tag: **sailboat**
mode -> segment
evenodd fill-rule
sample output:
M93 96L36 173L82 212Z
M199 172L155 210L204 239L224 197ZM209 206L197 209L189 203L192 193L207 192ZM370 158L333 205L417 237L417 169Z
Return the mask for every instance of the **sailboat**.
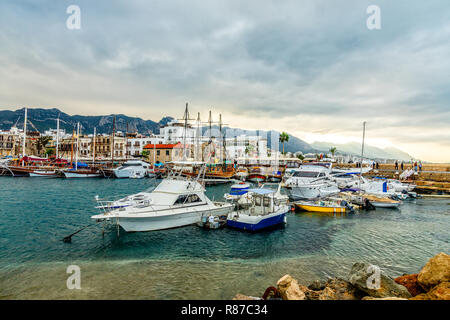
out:
M63 171L62 172L65 178L92 178L99 177L102 175L98 169L96 168L91 168L87 165L83 163L79 163L78 161L79 141L80 130L79 129L79 122L77 125L77 140L76 151L75 162L72 169L68 169Z

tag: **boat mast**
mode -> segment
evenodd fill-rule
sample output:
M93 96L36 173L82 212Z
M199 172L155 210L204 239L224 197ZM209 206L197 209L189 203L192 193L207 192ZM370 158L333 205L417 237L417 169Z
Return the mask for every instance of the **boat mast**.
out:
M71 164L73 167L73 148L74 136L75 130L73 129L71 141Z
M113 120L112 137L112 146L111 151L112 149L111 165L112 169L114 166L114 150L115 152L114 147L115 147L114 144L115 129L115 125L116 117L114 116Z
M125 146L125 157L127 161L128 159L128 120L126 123L126 132L125 139L126 137Z
M56 159L60 158L59 157L59 119L60 121L59 116L58 114L57 122L57 126L56 141Z
M361 192L361 187L362 169L362 165L364 149L365 137L365 131L366 121L364 121L363 124L363 131L362 148L361 154L360 167L359 184L360 194Z
M186 103L186 106L184 115L183 120L184 118L184 124L183 141L183 161L186 161L186 148L187 130L187 122L189 118L188 105L188 103Z
M197 123L197 129L196 136L197 134L196 141L196 159L197 161L201 161L202 160L199 156L201 151L200 140L200 112L198 112Z
M95 153L96 149L95 151L96 135L96 127L94 127L93 142L93 165L95 165Z
M212 131L212 118L211 109L209 112L209 121L208 119L209 125L209 139L211 142L212 137L211 133ZM211 158L211 144L213 143L210 143L209 146L209 161Z
M78 166L78 159L79 143L79 121L77 124L77 142L76 149L75 160L76 164L75 169L76 170L78 169L77 164Z
M27 108L25 107L24 113L25 111L24 120L24 139L23 144L22 161L22 165L24 165L24 161L23 158L25 157L26 149L26 139L27 121Z

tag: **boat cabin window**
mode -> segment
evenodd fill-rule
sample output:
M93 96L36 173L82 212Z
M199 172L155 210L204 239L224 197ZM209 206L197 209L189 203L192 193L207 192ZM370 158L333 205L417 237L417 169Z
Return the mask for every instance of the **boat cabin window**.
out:
M192 203L201 202L201 201L200 197L196 194L192 194L188 195L180 195L175 202L174 205L185 204Z
M294 171L293 177L311 178L315 178L319 175L318 174L317 172L303 171L296 171L295 173ZM325 175L322 173L321 173L321 174Z
M270 199L266 197L255 197L255 205L257 206L261 206L261 200L263 200L263 206L265 207L269 207L270 205Z

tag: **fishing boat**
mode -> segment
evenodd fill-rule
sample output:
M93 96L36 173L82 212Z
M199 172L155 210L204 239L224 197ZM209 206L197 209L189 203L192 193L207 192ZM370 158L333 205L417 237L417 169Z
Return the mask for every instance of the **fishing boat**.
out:
M227 220L227 226L238 229L250 231L258 231L272 227L286 224L286 215L289 211L289 206L285 204L280 204L275 201L275 191L270 189L261 188L257 189L249 189L249 195L251 195L251 199L249 199L250 205L242 207L237 205L237 209L229 214Z
M205 189L198 181L200 175L196 178L186 178L180 173L171 172L167 178L163 179L157 187L152 192L144 192L132 197L138 196L142 199L129 205L111 210L105 210L101 214L92 216L91 218L98 221L112 220L119 225L127 232L153 231L185 226L200 222L203 215L212 215L216 216L227 215L233 210L233 205L225 202L213 202L205 194Z
M320 201L296 202L294 203L297 208L304 211L312 212L331 213L345 213L350 212L352 208L346 205L348 203L339 201L330 201L318 200Z
M265 182L267 178L266 174L264 173L262 168L260 167L254 167L250 169L247 180L252 182L257 183Z

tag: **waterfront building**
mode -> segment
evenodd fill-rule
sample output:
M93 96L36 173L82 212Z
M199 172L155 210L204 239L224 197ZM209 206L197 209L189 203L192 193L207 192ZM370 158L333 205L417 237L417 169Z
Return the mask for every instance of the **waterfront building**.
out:
M145 146L149 144L162 144L166 142L162 137L153 135L151 136L145 136L129 138L127 140L127 156L130 157L136 157L141 156Z
M21 142L21 138L19 130L15 127L14 127L10 129L12 130L6 131L0 131L0 156L11 156L18 155L20 152Z
M182 144L178 143L176 144L149 144L145 145L143 149L147 152L147 159L152 163L162 162L163 163L169 162L171 161L182 160L183 156L183 148Z

